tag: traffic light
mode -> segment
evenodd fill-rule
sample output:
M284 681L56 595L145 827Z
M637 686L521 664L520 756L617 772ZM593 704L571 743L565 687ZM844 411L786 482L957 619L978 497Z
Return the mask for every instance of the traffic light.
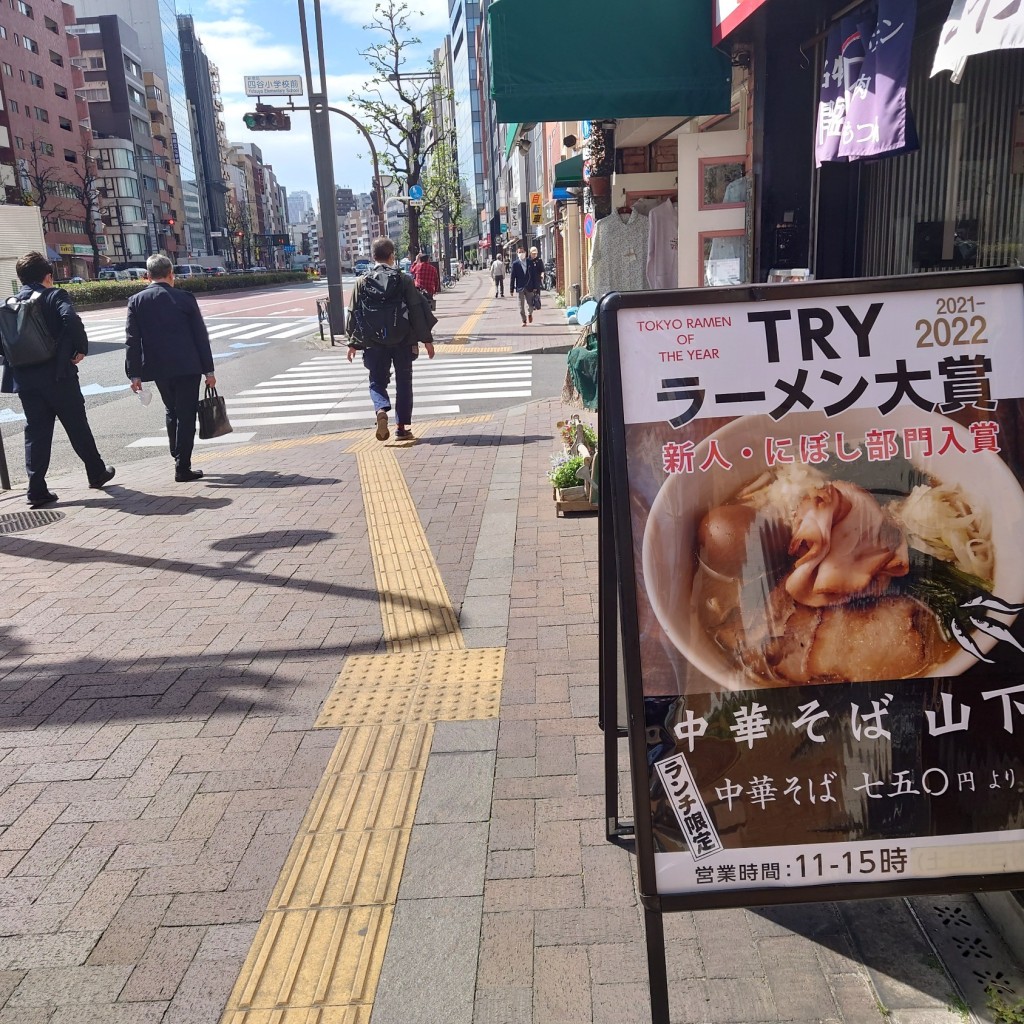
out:
M172 217L166 218L161 221L163 225L169 228L173 228L175 224L175 219Z
M290 116L281 109L262 104L257 104L255 112L246 113L243 118L243 122L250 131L289 131L291 127Z

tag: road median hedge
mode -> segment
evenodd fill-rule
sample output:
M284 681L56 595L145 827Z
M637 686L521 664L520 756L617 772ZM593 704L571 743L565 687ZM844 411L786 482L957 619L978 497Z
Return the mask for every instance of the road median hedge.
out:
M272 284L293 284L305 282L308 278L304 271L296 272L270 272L248 275L225 275L194 278L176 278L175 287L197 293L207 293L220 291L256 289ZM91 281L80 284L66 284L60 286L67 289L77 308L126 301L132 295L148 286L148 281Z

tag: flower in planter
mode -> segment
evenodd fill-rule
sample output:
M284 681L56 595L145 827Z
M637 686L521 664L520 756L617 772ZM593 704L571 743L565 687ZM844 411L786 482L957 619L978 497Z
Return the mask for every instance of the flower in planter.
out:
M579 485L576 475L577 471L583 466L583 458L579 456L571 456L564 452L551 458L551 467L548 476L553 487L562 490Z

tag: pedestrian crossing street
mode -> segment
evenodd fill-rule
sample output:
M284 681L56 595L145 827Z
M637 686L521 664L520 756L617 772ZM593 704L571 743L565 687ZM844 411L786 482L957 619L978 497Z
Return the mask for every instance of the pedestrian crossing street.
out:
M254 428L285 425L356 421L369 421L372 417L367 372L359 358L349 364L343 351L314 357L228 399L229 413L234 428ZM502 399L531 397L533 378L532 355L501 357L452 357L428 361L423 352L414 365L414 420L459 413L465 403L492 402ZM394 381L389 394L394 403Z
M277 340L288 340L305 338L316 330L317 322L316 317L263 319L250 318L234 320L207 320L207 326L215 356L218 357L218 349L240 349L257 346ZM115 320L87 320L85 324L89 341L100 343L125 342L125 319Z

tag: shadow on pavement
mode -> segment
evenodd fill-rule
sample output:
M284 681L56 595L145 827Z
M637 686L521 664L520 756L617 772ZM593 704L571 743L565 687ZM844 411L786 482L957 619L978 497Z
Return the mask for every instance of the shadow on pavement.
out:
M497 447L518 446L552 441L555 435L507 435L497 436L453 434L438 435L430 433L416 439L416 445L458 445L470 447ZM429 421L424 424L424 430L429 425Z
M224 508L233 503L228 497L213 498L200 495L167 496L150 494L115 484L109 484L103 491L109 496L107 500L102 498L72 499L60 502L54 507L58 509L66 507L114 509L136 516L184 516L193 511Z
M325 486L341 483L337 478L319 478L297 474L282 473L272 470L258 470L246 473L218 473L206 472L203 483L208 486L230 488L276 488L306 486Z

